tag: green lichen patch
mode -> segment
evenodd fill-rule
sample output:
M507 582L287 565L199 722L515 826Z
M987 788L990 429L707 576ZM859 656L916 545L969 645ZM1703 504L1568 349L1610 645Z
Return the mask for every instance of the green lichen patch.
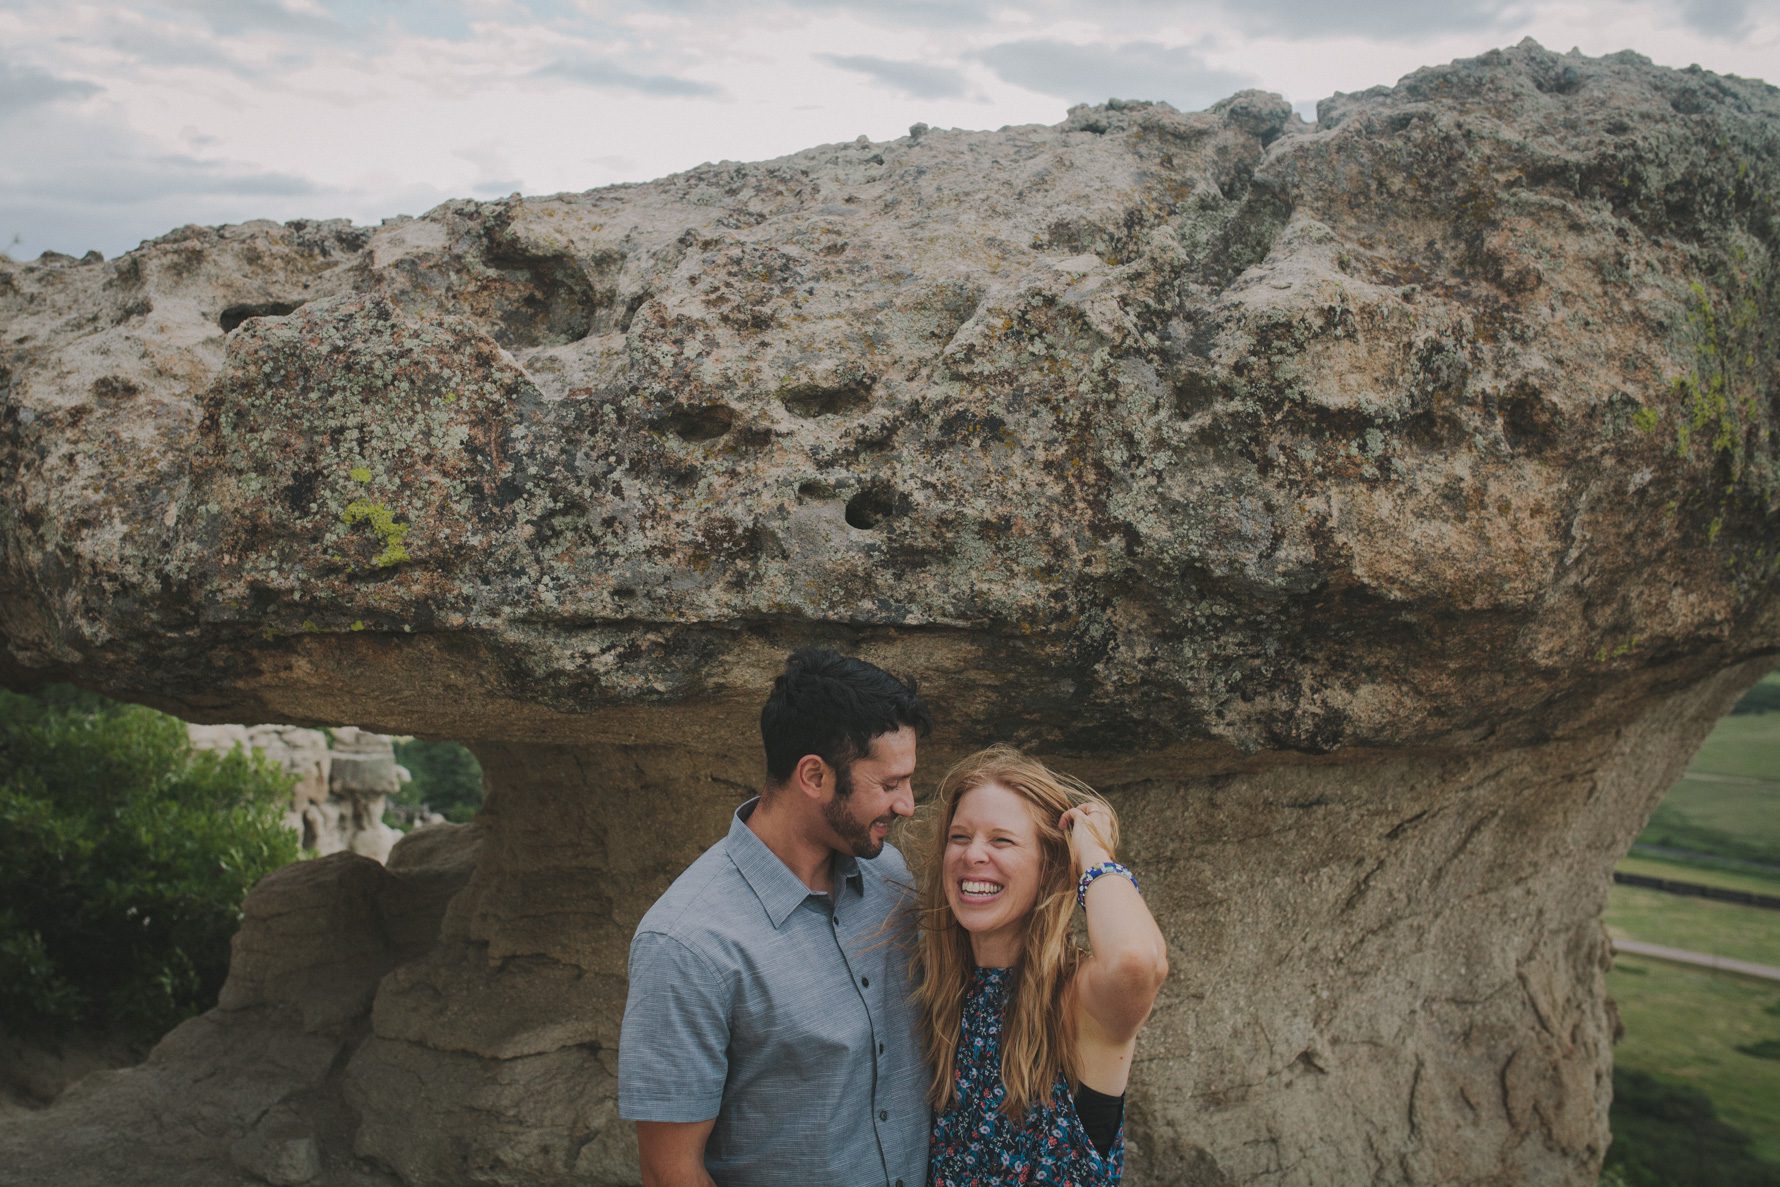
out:
M367 522L383 546L383 550L372 562L380 568L402 563L412 559L404 544L410 529L410 524L395 520L393 513L384 504L365 499L357 499L350 503L342 513L341 520L349 526Z

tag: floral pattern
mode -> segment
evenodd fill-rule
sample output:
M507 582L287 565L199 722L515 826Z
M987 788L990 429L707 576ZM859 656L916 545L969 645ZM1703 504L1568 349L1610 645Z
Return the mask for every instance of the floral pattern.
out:
M1000 1031L1012 973L1008 969L978 968L964 1004L960 1037L954 1061L954 1105L935 1117L930 1148L928 1187L1012 1187L1030 1184L1051 1187L1117 1187L1123 1168L1123 1124L1105 1157L1098 1152L1080 1120L1067 1080L1059 1076L1048 1099L1035 1104L1019 1122L1009 1118L1001 1107L1006 1091L1000 1080Z

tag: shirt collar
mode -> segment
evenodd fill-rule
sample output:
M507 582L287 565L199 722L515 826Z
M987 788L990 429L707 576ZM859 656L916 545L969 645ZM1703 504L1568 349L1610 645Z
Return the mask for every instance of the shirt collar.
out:
M724 843L726 853L760 901L775 929L779 928L795 909L814 894L747 825L746 821L760 801L757 796L741 805L734 815ZM852 855L835 852L831 867L836 886L852 887L856 897L864 897L862 864Z

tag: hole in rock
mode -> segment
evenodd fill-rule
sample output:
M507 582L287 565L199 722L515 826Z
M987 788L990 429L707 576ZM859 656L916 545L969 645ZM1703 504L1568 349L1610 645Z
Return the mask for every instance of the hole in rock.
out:
M888 488L873 486L861 491L853 496L846 504L845 519L850 526L862 530L872 530L897 513L896 499Z
M715 439L729 432L735 420L735 410L719 404L674 412L659 421L659 428L686 442L700 442Z
M231 305L223 310L218 319L219 326L226 333L232 332L247 320L260 317L279 317L288 315L300 307L302 302L289 303L281 302L263 302Z
M1197 371L1188 371L1181 375L1174 385L1175 404L1177 413L1184 418L1189 418L1229 395L1225 384L1214 376Z
M804 384L786 388L779 393L779 397L786 409L795 415L806 419L854 412L868 406L870 395L870 383L861 381L834 385Z
M1554 412L1537 391L1522 387L1504 401L1500 408L1502 430L1507 444L1517 452L1535 452L1548 445L1552 437L1556 418Z

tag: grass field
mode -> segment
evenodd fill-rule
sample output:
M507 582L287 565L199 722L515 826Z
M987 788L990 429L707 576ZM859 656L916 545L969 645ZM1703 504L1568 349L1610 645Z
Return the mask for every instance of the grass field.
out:
M1780 873L1771 876L1751 871L1721 868L1701 862L1692 862L1681 859L1651 857L1634 853L1622 859L1615 868L1619 871L1645 876L1780 897Z
M1615 1051L1615 1064L1688 1084L1707 1093L1722 1118L1751 1137L1754 1154L1777 1167L1776 1179L1780 1179L1780 1061L1744 1054L1736 1049L1780 1037L1780 983L1766 982L1640 958L1620 958L1608 978L1609 991L1617 1003L1626 1035Z
M1610 891L1606 922L1610 933L1616 938L1627 938L1780 967L1780 911L1673 894L1653 889L1616 885Z
M1686 774L1665 797L1638 840L1640 844L1766 863L1780 871L1780 711L1733 713L1720 721L1694 758ZM1742 701L1744 708L1780 704L1780 672L1767 676Z
M1723 718L1711 733L1690 765L1692 771L1776 781L1780 779L1780 770L1775 770L1775 754L1780 751L1780 712L1734 713ZM1780 674L1769 674L1758 687L1763 693L1771 686L1780 686Z
M1694 1088L1708 1095L1720 1118L1750 1136L1751 1152L1774 1169L1774 1181L1780 1184L1780 1060L1739 1051L1740 1046L1768 1053L1780 1045L1780 984L1637 957L1619 958L1607 980L1626 1030L1615 1052L1615 1066ZM1626 872L1767 894L1780 894L1780 710L1780 672L1768 676L1742 701L1744 711L1722 719L1638 839L1640 844L1771 865L1774 870L1724 867L1671 855L1634 854L1617 866ZM1611 935L1780 966L1780 912L1616 884L1610 891L1606 922ZM1615 1127L1653 1124L1617 1113Z

